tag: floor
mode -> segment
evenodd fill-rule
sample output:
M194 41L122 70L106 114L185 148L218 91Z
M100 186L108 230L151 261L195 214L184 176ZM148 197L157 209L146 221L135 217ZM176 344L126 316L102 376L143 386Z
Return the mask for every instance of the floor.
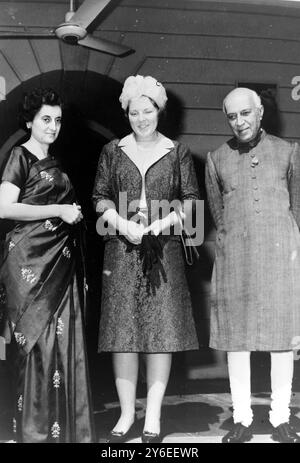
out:
M221 443L222 436L229 430L232 424L232 412L228 378L190 379L180 370L180 361L173 370L166 393L162 409L162 434L164 443ZM102 364L95 364L91 371L97 441L101 443L105 442L106 437L118 419L120 411L111 370L111 362L102 360ZM262 393L258 391L270 391L268 358L260 355L259 360L253 363L252 400L254 416L253 428L254 436L250 443L273 443L271 436L272 429L268 419L268 414L270 407L270 392ZM11 388L8 371L8 364L0 360L0 442L6 442L12 439L11 426L12 409ZM146 386L143 371L141 371L138 385L136 407L136 423L129 442L139 443L144 423ZM294 391L291 403L291 423L300 434L300 362L295 362Z
M215 393L211 394L197 394L166 396L162 411L162 425L163 443L221 443L222 436L229 430L232 424L231 401L229 393ZM252 400L254 415L254 420L253 424L254 436L250 443L275 443L271 438L271 426L268 421L268 414L270 403L269 393L254 394ZM119 406L117 402L104 404L103 409L95 412L95 416L99 437L99 442L105 442L105 436L113 426L119 414ZM131 437L128 442L135 443L141 442L139 437L142 431L145 406L145 399L137 399L136 408L137 423ZM292 412L291 421L297 432L300 432L300 393L295 393L292 399L291 408Z

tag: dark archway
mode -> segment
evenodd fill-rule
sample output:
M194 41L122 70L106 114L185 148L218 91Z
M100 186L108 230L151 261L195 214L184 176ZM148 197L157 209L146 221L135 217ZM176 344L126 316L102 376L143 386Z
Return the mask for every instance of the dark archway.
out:
M111 386L112 379L110 359L106 355L100 358L97 354L97 346L98 326L100 315L101 279L103 248L102 240L96 233L96 216L94 212L91 199L98 158L104 144L114 137L121 137L128 133L128 127L118 100L121 90L121 84L111 79L92 72L64 72L58 70L34 78L24 82L7 95L6 99L0 103L0 169L3 167L12 147L26 140L27 134L19 128L18 117L18 106L22 98L23 93L30 91L36 86L52 87L60 93L64 101L63 124L59 138L52 148L53 152L60 160L65 170L69 175L75 188L78 200L82 207L87 228L87 250L86 255L89 290L86 335L91 376L95 400L104 395L103 391L114 390ZM10 395L9 362L0 362L0 397L0 421L1 439L8 437L12 411L12 407ZM9 221L0 220L0 238L1 242L12 225Z

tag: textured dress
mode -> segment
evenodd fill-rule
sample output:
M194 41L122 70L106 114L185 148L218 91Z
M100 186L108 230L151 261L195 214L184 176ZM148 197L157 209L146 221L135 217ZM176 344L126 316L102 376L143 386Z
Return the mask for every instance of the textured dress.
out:
M78 226L70 226L57 217L46 220L16 221L12 230L7 236L3 260L0 271L1 289L7 300L1 299L5 305L14 339L14 369L16 377L16 423L17 441L34 443L91 442L93 438L92 412L81 308L81 300L75 272L75 258L79 244L75 230ZM39 160L24 147L17 147L12 150L1 179L12 183L20 188L19 203L34 205L61 204L72 204L75 200L74 192L67 175L62 172L57 161L51 157Z
M121 235L105 236L105 249L103 270L101 314L99 340L99 351L126 352L167 352L197 349L198 345L192 311L190 295L185 274L185 265L179 236L174 235L160 237L163 247L163 257L149 276L142 273L142 263L139 251L140 245L133 245ZM170 202L175 199L182 201L187 199L194 200L198 199L198 186L191 155L185 146L162 136L143 173L136 164L137 147L133 134L120 140L115 140L104 146L99 161L93 196L95 207L100 215L113 203L123 217L130 219L136 212L144 185L145 195L149 216L149 223L158 218L158 213L155 209L155 202L165 199ZM126 194L126 208L121 202L119 194Z
M299 345L300 335L300 236L299 232L300 218L300 153L298 144L288 142L262 132L261 138L257 144L244 149L233 139L223 145L218 150L208 154L206 168L206 186L211 211L217 228L215 258L212 280L211 334L210 346L217 349L229 351L265 351L288 350Z

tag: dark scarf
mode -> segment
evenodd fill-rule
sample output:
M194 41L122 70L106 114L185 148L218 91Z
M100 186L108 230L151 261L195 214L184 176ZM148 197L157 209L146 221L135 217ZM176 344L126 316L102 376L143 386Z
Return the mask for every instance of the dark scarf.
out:
M256 146L260 141L264 132L264 131L261 127L258 132L254 138L248 142L242 142L240 141L235 137L229 141L229 144L232 149L238 149L240 153L246 153L248 152Z

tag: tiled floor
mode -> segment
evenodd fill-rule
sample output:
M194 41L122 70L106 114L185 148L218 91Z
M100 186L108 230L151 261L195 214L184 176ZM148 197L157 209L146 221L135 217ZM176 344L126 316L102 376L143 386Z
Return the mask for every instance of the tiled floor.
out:
M221 443L222 436L229 430L232 424L231 411L231 401L229 392L208 394L171 395L165 397L162 410L162 425L163 443L184 443L188 444L211 443ZM252 400L254 415L253 430L254 436L250 443L275 443L271 438L271 426L268 420L268 413L270 405L270 394L254 394ZM115 402L104 403L100 410L95 409L95 417L98 443L104 443L107 435L114 425L119 415L119 404ZM136 422L129 443L141 443L140 436L142 432L145 412L145 399L138 399L136 403ZM291 411L291 423L300 434L300 393L295 393L292 398ZM0 426L0 442L7 442L11 437L7 429Z
M216 393L214 394L194 394L179 396L167 396L164 401L162 413L162 430L164 443L221 443L222 436L229 430L232 423L230 393ZM252 402L254 414L253 430L254 436L250 443L275 443L271 438L271 426L268 420L268 414L270 403L269 394L254 394ZM119 413L119 404L114 402L105 404L103 409L95 412L96 423L99 434L99 442L104 442L106 434L113 426ZM137 424L129 442L139 443L142 430L145 407L145 399L139 399L136 404ZM293 394L291 423L295 428L300 433L300 393Z
M228 378L189 379L180 372L180 362L173 370L178 373L172 376L169 383L162 410L162 431L164 443L220 443L223 435L229 430L232 424L231 402ZM118 419L120 411L111 370L110 362L103 362L101 366L95 362L95 367L92 371L92 380L97 441L102 443ZM253 428L254 436L250 443L273 443L271 436L272 429L268 419L268 414L270 407L270 393L258 393L258 391L270 389L269 366L266 361L253 363L252 398L254 417ZM10 427L11 419L11 387L6 362L0 362L0 442L5 442L12 438ZM130 442L139 443L144 423L146 386L142 373L138 385L136 408L137 421ZM299 362L295 362L295 375L293 385L294 392L291 404L291 423L299 434L300 432L300 366Z

